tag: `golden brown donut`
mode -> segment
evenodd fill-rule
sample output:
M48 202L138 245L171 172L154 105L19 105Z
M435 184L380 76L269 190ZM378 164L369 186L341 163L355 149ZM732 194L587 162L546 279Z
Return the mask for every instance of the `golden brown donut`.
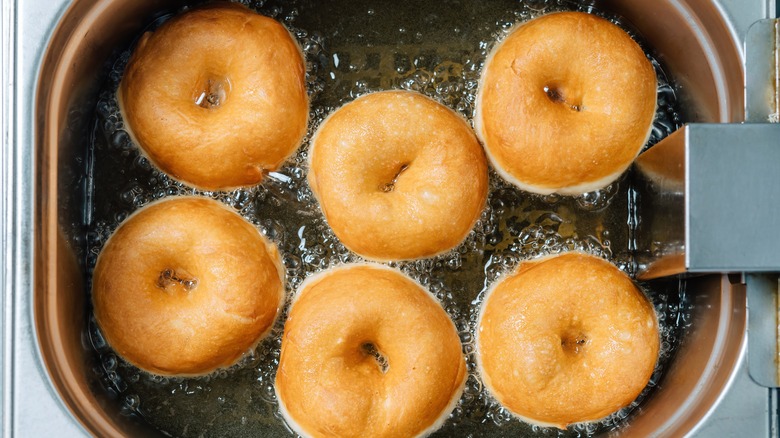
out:
M582 12L560 12L542 16L520 25L491 52L483 70L476 102L475 123L477 133L493 166L503 178L524 190L541 194L558 193L568 195L579 194L602 188L611 183L627 169L649 138L656 107L656 77L652 66L639 46L627 33L607 20Z
M261 181L265 172L277 169L299 146L307 128L308 106L303 55L297 44L287 30L275 20L257 14L238 4L223 3L194 9L171 19L154 32L147 32L137 45L126 69L118 93L119 103L129 132L157 166L174 178L203 189L216 190L256 184Z
M478 365L485 386L504 407L525 421L539 425L563 428L570 424L598 420L630 404L648 383L658 358L660 341L656 313L647 298L621 270L604 260L578 251L522 263L518 271L501 280L489 291L480 311L476 341Z
M408 437L424 435L440 427L459 400L465 383L466 367L458 335L453 323L437 301L420 285L396 270L377 265L348 265L318 274L305 281L296 297L285 325L279 366L276 378L276 389L281 411L290 426L300 435L315 437Z
M284 294L283 272L278 252L250 223L218 202L201 197L181 197L157 202L143 208L129 217L108 240L98 258L94 272L92 298L96 320L107 341L117 353L135 366L154 374L186 376L201 375L233 364L270 331L281 305Z
M366 258L383 261L414 259L433 256L457 246L469 233L484 207L488 188L487 166L484 153L467 122L448 108L420 94L406 91L386 91L363 96L335 111L322 124L316 133L311 145L309 183L333 231L346 247Z

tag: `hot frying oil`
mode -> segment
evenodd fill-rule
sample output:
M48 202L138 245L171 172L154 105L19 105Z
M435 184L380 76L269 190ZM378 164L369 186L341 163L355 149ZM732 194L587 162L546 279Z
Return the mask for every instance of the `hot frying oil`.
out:
M282 21L297 39L306 57L308 86L312 104L309 131L300 150L280 171L270 173L262 185L228 192L201 192L179 183L157 170L129 139L114 95L131 51L119 55L104 87L95 114L95 132L88 177L94 181L89 198L87 266L92 267L105 240L130 213L154 200L171 196L197 194L217 199L235 209L279 246L286 267L288 303L269 337L233 367L199 378L164 378L143 373L116 356L106 344L93 320L86 335L96 358L93 371L106 391L115 395L124 414L138 417L171 436L288 436L293 434L279 415L273 384L280 351L282 330L291 295L308 275L339 264L362 261L346 249L329 229L306 182L308 141L320 122L337 107L368 92L390 89L421 91L469 119L473 116L478 80L484 61L493 45L508 34L514 24L555 10L578 10L599 14L622 26L621 19L600 13L587 4L559 0L399 2L343 0L315 3L311 0L243 2L253 9ZM572 426L566 432L532 426L515 419L486 393L477 374L474 355L474 334L478 307L486 288L524 259L567 250L581 249L608 258L627 273L633 273L632 246L632 180L625 176L605 189L577 197L535 196L513 188L491 171L489 200L473 231L459 247L436 258L391 264L423 283L439 300L458 328L467 359L469 373L465 392L450 418L435 436L591 436L620 426L659 382L675 348L690 321L684 283L673 280L642 285L658 312L662 336L662 355L649 385L632 405L598 423ZM643 45L657 71L659 86L657 114L648 147L681 126L675 90L649 48Z

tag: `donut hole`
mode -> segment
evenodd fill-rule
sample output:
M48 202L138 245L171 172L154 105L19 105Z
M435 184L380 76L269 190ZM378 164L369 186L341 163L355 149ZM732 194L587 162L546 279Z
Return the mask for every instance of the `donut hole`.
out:
M588 337L579 329L572 328L564 333L561 337L561 347L566 354L575 356L584 351L584 349L590 341Z
M564 105L565 106L576 112L582 111L582 103L570 97L567 97L562 88L562 87L552 84L547 84L542 88L545 94L551 102Z
M373 342L365 342L361 344L360 348L363 354L368 358L373 358L376 362L379 369L383 374L388 372L389 367L389 363L387 358L377 347Z
M182 289L186 292L190 292L196 288L198 284L197 278L183 269L173 269L168 268L161 271L156 285L167 292L173 292L178 289Z
M193 97L195 104L204 109L214 109L224 104L230 92L231 84L227 77L221 77L214 75L210 75L199 80L194 92Z
M411 163L403 163L398 169L390 181L381 185L380 188L381 191L387 193L393 192L397 183L398 179L402 173L408 169Z

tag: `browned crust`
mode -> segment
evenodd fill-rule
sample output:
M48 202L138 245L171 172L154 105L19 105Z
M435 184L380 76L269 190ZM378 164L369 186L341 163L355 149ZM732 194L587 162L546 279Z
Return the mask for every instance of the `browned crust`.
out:
M118 96L128 130L153 162L172 177L200 188L212 190L252 185L261 181L265 172L277 169L299 146L307 128L309 102L305 84L305 69L303 56L295 40L279 22L234 4L222 4L204 8L198 8L171 19L153 33L144 35L136 48L124 73ZM196 101L209 82L220 84L226 95L218 106L207 108L199 106Z
M660 340L656 315L650 302L625 274L605 260L579 252L574 252L524 263L517 272L504 278L493 287L483 304L478 324L477 349L478 362L483 380L490 393L510 411L529 422L562 428L572 423L598 420L630 404L647 384L658 359Z
M292 307L286 324L279 367L276 379L276 390L283 413L297 432L307 436L374 437L406 437L417 436L439 426L461 394L466 376L466 366L455 326L435 299L418 284L396 270L376 265L345 265L320 274L304 282ZM367 355L361 346L370 342L387 360L387 370L383 373L374 357Z
M197 197L181 197L158 202L143 208L126 220L109 239L98 258L93 277L93 300L95 317L106 339L115 351L129 362L151 373L163 375L201 375L233 364L268 332L276 319L285 292L279 252L251 224L216 201ZM166 270L174 271L177 278L198 281L190 291L176 280L161 285L161 274Z
M481 79L475 119L478 134L494 167L507 179L526 190L542 193L576 194L600 188L615 180L632 162L649 136L656 106L656 79L654 69L637 43L624 31L612 23L590 14L575 12L549 14L520 25L494 49L487 62Z
M345 105L329 116L316 133L311 145L309 182L333 231L348 248L369 259L382 261L414 259L433 256L457 246L468 234L485 206L488 188L487 162L482 149L467 122L450 109L420 94L403 91L386 91L367 95Z

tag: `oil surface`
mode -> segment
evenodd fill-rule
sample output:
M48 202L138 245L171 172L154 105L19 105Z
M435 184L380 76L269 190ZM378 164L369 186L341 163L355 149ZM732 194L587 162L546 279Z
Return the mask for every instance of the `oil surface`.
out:
M106 239L130 213L154 200L170 196L193 194L214 198L234 208L278 245L286 268L288 299L306 277L325 268L362 259L346 249L330 231L306 182L308 139L324 118L338 106L368 92L390 89L413 89L431 97L471 119L480 71L491 47L508 33L514 24L554 10L578 10L599 14L631 30L617 18L605 15L583 2L527 0L400 2L341 0L315 3L311 0L288 1L243 1L254 10L282 21L299 41L307 61L307 79L312 105L309 132L299 152L278 172L274 172L259 186L227 192L201 192L175 181L156 169L129 139L114 96L131 51L120 53L104 87L96 109L94 138L86 171L92 183L87 214L87 265L91 270ZM467 356L469 375L464 394L446 424L433 436L591 436L619 427L658 384L690 319L684 284L675 280L641 285L657 309L662 335L662 351L658 366L647 388L633 404L598 423L571 426L567 431L535 427L515 419L486 393L477 374L474 355L474 331L479 304L487 287L524 259L578 248L607 258L629 274L633 273L633 228L636 223L631 176L625 176L605 189L577 197L535 196L516 189L491 172L489 201L473 231L458 248L435 258L393 264L431 290L456 324ZM164 378L143 373L114 355L92 320L86 337L99 360L93 372L99 377L103 387L120 401L124 415L141 417L161 431L172 436L289 436L293 433L280 417L273 387L287 305L270 336L236 366L199 378ZM674 88L646 46L659 78L658 110L648 147L681 126Z

